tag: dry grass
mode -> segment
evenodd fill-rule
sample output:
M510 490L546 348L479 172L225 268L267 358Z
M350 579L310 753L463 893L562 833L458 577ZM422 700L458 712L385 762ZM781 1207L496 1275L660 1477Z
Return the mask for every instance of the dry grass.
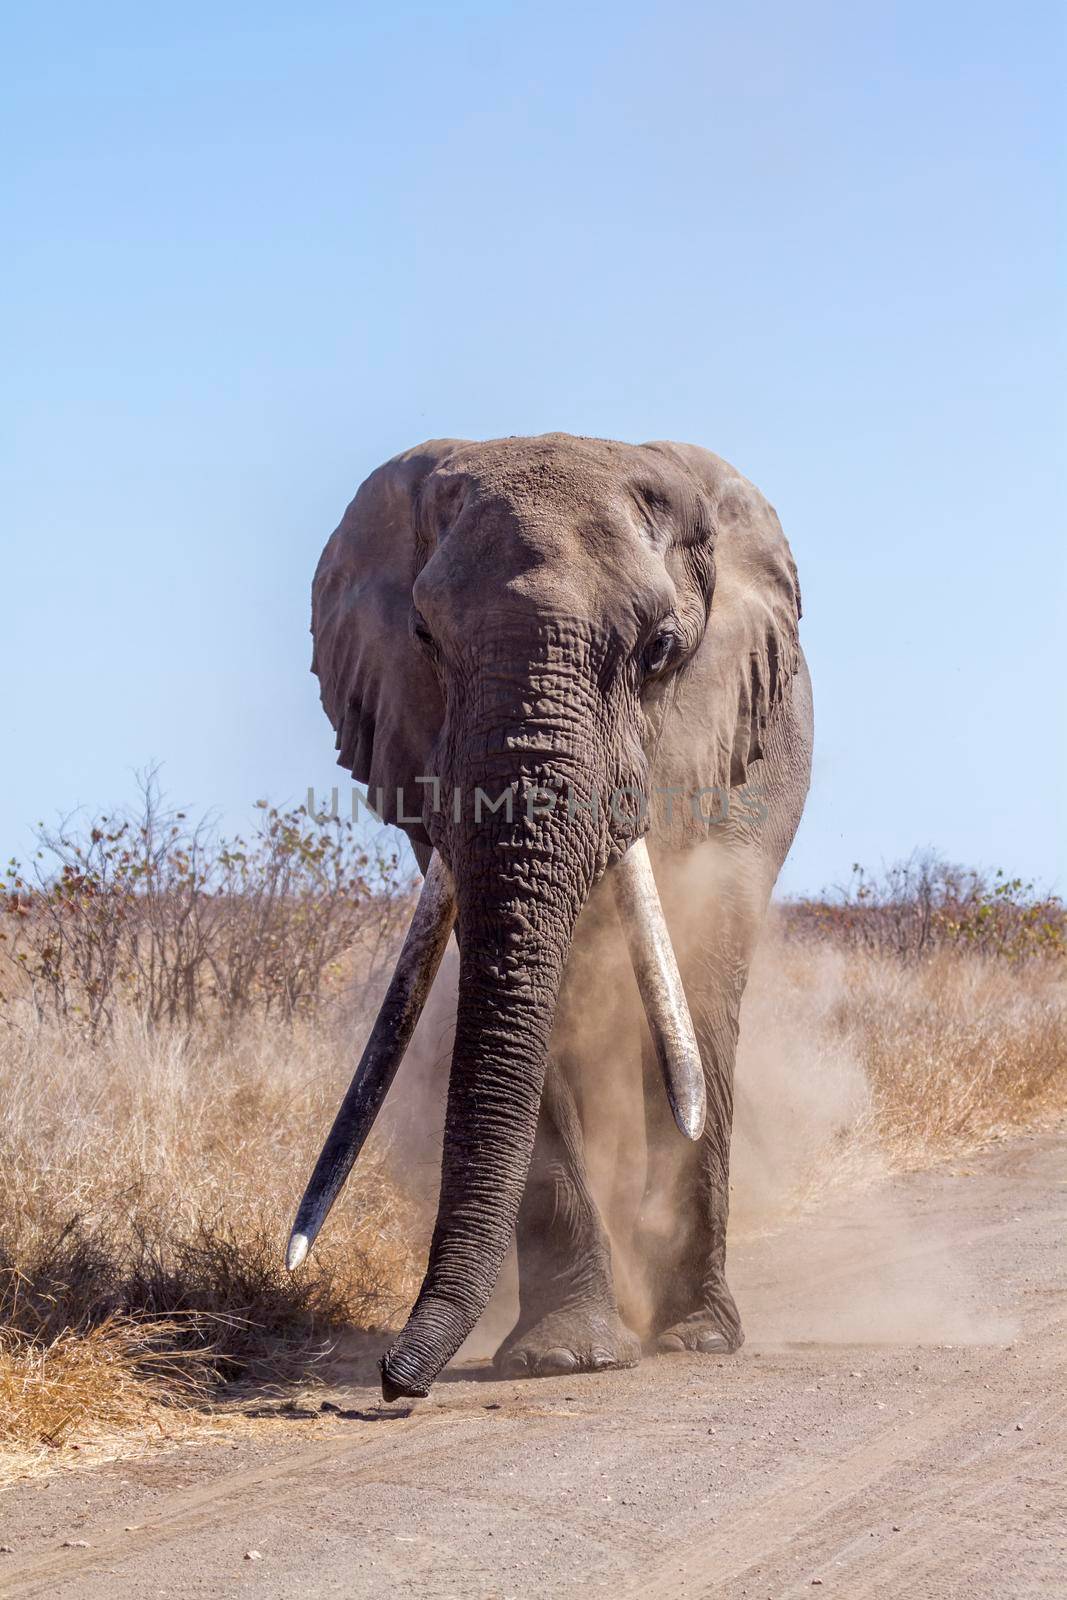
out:
M782 1215L823 1200L829 1189L884 1178L887 1173L930 1165L1018 1132L1055 1123L1067 1115L1067 964L1060 956L1015 963L959 945L936 950L919 962L828 940L784 938L772 927L762 944L745 1000L739 1061L733 1168L735 1217L740 1228L773 1225Z
M133 1319L113 1314L79 1332L67 1329L50 1338L29 1339L9 1330L0 1335L0 1484L74 1451L90 1450L92 1458L124 1453L132 1440L181 1438L199 1420L192 1408L207 1397L215 1377L209 1353L199 1354L182 1347L180 1325L173 1321Z
M126 1012L96 1041L58 1020L42 1021L28 1008L0 1033L0 1168L9 1200L0 1218L0 1474L91 1449L126 1450L150 1438L183 1436L219 1380L304 1377L339 1331L395 1323L418 1287L426 1224L379 1143L369 1146L307 1269L291 1278L281 1266L286 1229L354 1059L360 1023L319 1018L284 1025L248 1016L229 1034L212 1025L143 1027ZM836 1183L934 1160L1067 1112L1067 981L1062 960L1004 961L964 948L942 949L920 962L822 940L779 939L771 933L754 974L743 1030L736 1158L740 1224L754 1208L761 1225Z
M835 1029L851 1042L870 1088L874 1126L880 1147L894 1168L915 1166L1057 1118L1067 1112L1067 976L1062 959L1011 965L961 951L944 950L918 965L904 966L888 957L853 953L842 963L842 994L830 1018Z
M389 1173L387 1151L372 1142L307 1269L290 1277L282 1263L286 1230L353 1061L354 1029L247 1021L230 1038L210 1030L142 1029L128 1017L93 1045L75 1031L25 1017L23 1030L7 1028L0 1037L0 1168L9 1202L0 1215L0 1406L4 1419L0 1442L6 1449L67 1451L102 1433L138 1435L158 1425L160 1405L198 1402L213 1381L244 1377L267 1382L307 1373L343 1327L377 1327L395 1320L418 1287L420 1230L412 1203Z

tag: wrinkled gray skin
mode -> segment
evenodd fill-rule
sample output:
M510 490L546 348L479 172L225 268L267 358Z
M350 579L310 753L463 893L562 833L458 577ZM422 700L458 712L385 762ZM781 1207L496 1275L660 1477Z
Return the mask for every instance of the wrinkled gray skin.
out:
M733 1073L739 1007L760 918L800 818L809 779L812 727L810 684L796 634L801 605L794 564L774 511L752 485L709 451L666 442L640 446L554 434L477 443L435 440L398 456L367 478L322 554L313 591L314 666L344 767L384 796L387 820L397 821L396 792L421 866L435 845L455 875L460 963L458 1014L447 1107L439 1209L425 1280L409 1320L382 1363L388 1393L423 1394L484 1311L510 1240L517 1234L521 1317L496 1357L503 1374L532 1375L635 1364L641 1344L620 1313L606 1230L589 1187L581 1106L584 1073L610 1082L611 1062L587 1062L568 1040L565 1013L582 1005L574 975L600 939L622 941L603 874L647 825L635 812L583 809L472 816L476 787L495 799L506 785L569 787L580 801L621 788L679 790L671 825L653 820L648 842L673 929L672 903L699 936L676 945L704 1062L709 1108L704 1138L689 1145L676 1130L652 1062L646 1067L647 1213L673 1217L671 1232L649 1230L652 1337L661 1349L736 1350L744 1335L724 1274ZM716 784L734 792L725 823L696 822L688 796ZM414 779L439 776L446 803L435 813L431 786ZM467 797L458 821L446 801L454 785Z

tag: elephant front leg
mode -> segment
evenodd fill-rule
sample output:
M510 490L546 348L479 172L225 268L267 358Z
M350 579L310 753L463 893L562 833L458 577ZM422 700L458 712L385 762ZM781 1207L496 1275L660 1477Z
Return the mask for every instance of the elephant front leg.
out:
M650 1330L656 1349L666 1353L686 1350L726 1354L738 1350L744 1339L740 1316L726 1279L726 1239L729 1208L729 1159L733 1104L733 1072L737 1033L737 1008L726 1004L716 1013L695 1017L705 1068L708 1104L705 1132L697 1145L682 1144L668 1112L657 1068L651 1057L646 1064L646 1114L649 1147L646 1189L639 1226L641 1247L653 1310Z
M561 1063L552 1060L547 1075L531 1169L517 1223L520 1312L517 1324L496 1354L495 1365L503 1377L540 1376L631 1366L640 1361L640 1341L621 1320L612 1273L610 1243L588 1183L581 1128L572 1092Z

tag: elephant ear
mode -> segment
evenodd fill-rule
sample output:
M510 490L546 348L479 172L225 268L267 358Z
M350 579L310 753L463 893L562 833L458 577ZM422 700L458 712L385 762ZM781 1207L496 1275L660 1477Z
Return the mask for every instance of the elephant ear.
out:
M750 766L765 754L769 726L800 661L798 624L802 611L796 565L775 511L756 488L719 457L697 447L677 444L668 446L696 478L710 503L716 530L714 548L714 584L705 635L681 687L687 706L711 737L690 753L694 768L685 775L689 783L725 788L745 784Z
M461 441L430 441L392 459L367 477L322 553L312 585L313 672L319 677L322 704L336 732L338 763L369 788L368 799L385 820L404 827L415 844L430 844L421 823L405 819L420 818L426 790L414 780L431 773L430 753L443 721L443 702L436 675L410 636L412 586L429 552L420 528L420 494L427 477Z

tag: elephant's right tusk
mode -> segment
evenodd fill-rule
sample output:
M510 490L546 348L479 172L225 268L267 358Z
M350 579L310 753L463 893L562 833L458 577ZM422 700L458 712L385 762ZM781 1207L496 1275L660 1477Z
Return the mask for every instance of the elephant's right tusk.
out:
M455 893L450 871L435 849L431 857L421 894L387 991L358 1066L328 1136L298 1210L288 1246L285 1265L292 1271L303 1262L341 1189L371 1129L419 1019L448 942L456 917Z
M700 1139L706 1119L706 1091L701 1056L644 839L633 843L611 872L617 909L624 929L639 990L675 1120L680 1130L692 1140Z

